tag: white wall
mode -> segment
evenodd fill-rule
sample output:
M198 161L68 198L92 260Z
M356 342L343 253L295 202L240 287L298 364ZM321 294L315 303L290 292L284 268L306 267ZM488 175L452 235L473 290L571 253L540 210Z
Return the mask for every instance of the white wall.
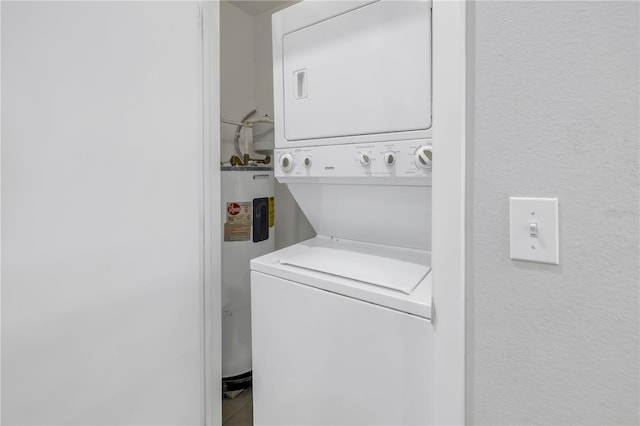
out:
M273 9L255 16L250 15L224 0L221 4L222 21L221 94L221 108L223 117L237 120L256 107L261 115L267 114L273 117L273 72L271 30L271 14L283 7ZM275 244L278 249L312 237L316 234L285 185L275 183ZM223 124L222 131L222 160L226 162L233 153L233 135L236 127Z
M2 424L201 424L204 412L203 330L202 135L201 38L196 3L54 2L2 2Z
M469 15L470 150L468 276L468 370L467 374L468 422L476 424L639 424L639 415L639 167L639 4L635 2L474 2ZM558 196L560 220L560 266L509 261L508 196Z
M238 121L256 107L255 94L254 40L253 17L230 3L224 1L220 3L221 21L221 60L220 65L221 91L220 98L221 116L224 118ZM228 161L235 152L233 145L235 126L222 123L221 128L221 161ZM241 150L244 146L244 132L241 132Z

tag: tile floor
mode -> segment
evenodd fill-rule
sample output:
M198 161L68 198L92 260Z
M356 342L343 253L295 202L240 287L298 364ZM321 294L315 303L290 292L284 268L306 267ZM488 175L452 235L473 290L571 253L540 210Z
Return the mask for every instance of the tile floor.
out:
M237 396L233 399L223 399L222 404L222 426L253 426L253 420L252 387Z

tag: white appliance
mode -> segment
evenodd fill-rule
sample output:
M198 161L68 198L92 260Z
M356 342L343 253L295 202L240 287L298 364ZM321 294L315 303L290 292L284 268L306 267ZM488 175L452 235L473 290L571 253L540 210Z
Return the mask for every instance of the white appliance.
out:
M255 424L430 424L432 409L432 313L430 264L431 236L431 13L429 2L383 0L362 2L302 2L273 15L275 115L275 176L286 184L319 236L251 261L251 291Z
M410 294L322 271L314 271L294 264L316 250L326 250L327 258L344 255L357 257L371 256L357 265L365 272L377 260L398 267L394 271L402 274L402 265L414 267L424 260L421 253L402 253L404 249L395 250L389 247L318 237L307 242L288 247L252 262L253 375L254 425L373 425L430 424L432 408L431 351L432 336L430 292L431 280L428 274ZM400 278L393 281L406 284L410 281ZM402 260L385 257L394 253ZM291 260L291 264L280 263L284 260Z
M273 15L273 37L275 122L276 148L397 140L425 137L431 125L431 23L429 1L381 1L302 2Z
M272 169L267 167L230 166L221 168L221 184L223 229L222 256L222 365L223 391L233 391L248 387L251 383L251 326L250 303L250 274L249 265L250 259L273 251L275 247L274 228L274 185Z

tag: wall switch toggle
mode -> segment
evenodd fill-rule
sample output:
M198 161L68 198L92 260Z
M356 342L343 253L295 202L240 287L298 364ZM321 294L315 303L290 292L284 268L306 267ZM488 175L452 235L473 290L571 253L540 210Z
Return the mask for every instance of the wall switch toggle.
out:
M510 213L510 259L553 264L559 264L558 202L557 198L510 197L509 203Z

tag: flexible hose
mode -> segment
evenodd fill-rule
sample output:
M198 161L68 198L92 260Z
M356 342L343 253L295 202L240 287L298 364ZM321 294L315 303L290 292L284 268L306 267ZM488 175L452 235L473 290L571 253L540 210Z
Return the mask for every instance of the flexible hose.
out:
M243 154L240 149L239 142L240 133L242 129L243 126L239 125L238 125L235 132L234 140L234 144L236 155L241 158L243 158ZM254 109L246 115L240 120L240 122L244 122L253 115L257 112L257 109Z

